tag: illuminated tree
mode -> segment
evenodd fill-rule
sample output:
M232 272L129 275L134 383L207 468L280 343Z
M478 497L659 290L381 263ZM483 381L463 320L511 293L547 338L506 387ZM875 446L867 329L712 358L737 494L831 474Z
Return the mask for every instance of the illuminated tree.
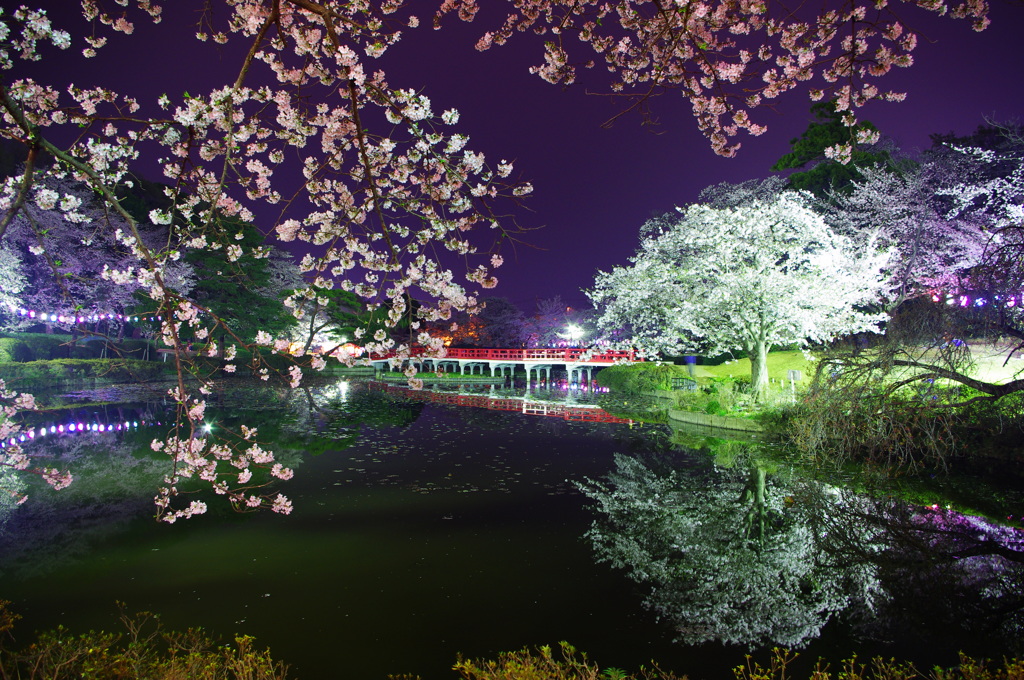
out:
M564 302L559 295L552 298L538 300L534 314L527 320L530 330L533 346L542 347L554 347L566 342L566 329L570 326L581 328L588 339L594 339L592 316L594 311L588 308L573 307Z
M520 309L506 298L494 297L485 298L483 309L478 313L477 317L483 325L482 337L479 343L482 347L499 348L518 348L526 346L528 334L523 313Z
M16 252L7 246L7 242L1 242L0 247L0 279L5 283L0 288L0 330L11 330L19 326L20 322L18 311L22 306L22 299L21 294L25 289L27 285L21 261Z
M979 263L989 237L987 226L980 220L951 216L935 196L948 182L945 169L930 162L897 170L879 167L863 169L861 179L852 182L846 193L834 195L831 204L825 208L825 217L844 233L854 238L868 234L877 236L880 242L897 252L891 261L888 276L894 291L891 301L894 307L902 301L939 290L950 290Z
M770 203L755 201L741 207L717 209L695 204L659 221L648 231L630 265L599 273L589 294L600 314L597 324L606 329L630 327L633 343L643 351L676 354L702 352L714 355L737 349L744 349L750 356L753 394L759 394L768 383L767 354L774 345L797 343L822 342L841 335L876 329L884 315L862 311L863 306L878 301L884 289L881 272L888 256L836 234L822 218L805 205L804 196L786 192Z
M122 314L137 303L133 295L140 286L133 280L114 280L107 273L112 270L118 271L135 264L136 258L114 235L129 228L127 222L119 216L111 214L93 200L92 192L82 183L65 180L52 180L36 185L36 203L24 207L8 226L5 243L16 250L26 282L21 298L24 307L52 315L47 324L69 329L79 325L77 318Z

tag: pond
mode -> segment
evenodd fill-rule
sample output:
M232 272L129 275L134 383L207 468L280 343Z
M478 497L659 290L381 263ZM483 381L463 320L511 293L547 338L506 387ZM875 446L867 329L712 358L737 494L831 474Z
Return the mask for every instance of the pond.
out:
M39 415L34 428L56 421L115 425L113 431L57 432L31 442L60 452L76 473L77 483L59 494L38 490L5 520L0 538L0 593L23 618L20 635L62 624L73 630L116 627L118 600L132 611L156 611L170 627L201 626L218 637L252 634L300 678L378 678L410 672L428 680L452 678L455 656L492 657L500 651L569 641L606 667L635 669L652 661L695 678L729 678L749 648L761 659L778 640L806 645L805 658L841 659L851 653L908 656L924 665L956 663L956 650L986 656L1020 652L1021 532L987 520L867 494L861 480L855 488L801 476L774 451L617 417L601 423L587 398L547 400L547 408L498 410L511 397L487 389L473 397L402 395L379 385L340 381L311 390L276 390L239 383L224 386L206 413L219 425L256 424L296 475L280 487L295 503L292 515L236 514L210 500L211 513L167 526L153 522L152 496L164 469L147 444L167 426L161 401L111 390L63 397L67 410ZM914 492L944 503L965 488L987 488L975 505L1020 519L1020 478L986 469L995 486L974 477L964 486L939 477Z

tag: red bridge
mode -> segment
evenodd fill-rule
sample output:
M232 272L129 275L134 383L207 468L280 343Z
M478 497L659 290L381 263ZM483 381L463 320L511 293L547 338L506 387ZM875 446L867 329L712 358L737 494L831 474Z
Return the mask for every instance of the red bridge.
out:
M554 365L565 365L570 382L582 382L584 371L590 381L594 367L610 366L619 363L638 361L633 350L592 350L580 348L487 349L483 348L448 348L444 358L426 357L422 348L413 348L411 357L403 361L414 364L420 370L441 371L456 370L461 374L478 372L482 375L485 366L489 368L491 376L499 375L504 376L506 370L513 374L516 367L521 365L526 369L528 383L534 370L539 381L542 370L550 381L550 372ZM394 353L371 357L370 361L377 369L383 369L390 365L394 368L400 368Z

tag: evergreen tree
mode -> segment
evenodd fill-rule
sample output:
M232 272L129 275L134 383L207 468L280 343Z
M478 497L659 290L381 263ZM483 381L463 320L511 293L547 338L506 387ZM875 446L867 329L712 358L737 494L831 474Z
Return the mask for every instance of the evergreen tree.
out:
M847 193L853 182L863 179L860 169L876 164L888 164L893 161L891 152L877 144L854 144L849 163L843 164L829 157L827 150L849 143L853 132L844 120L844 115L836 110L835 102L819 102L812 105L811 110L814 117L802 135L790 141L792 151L781 158L772 167L772 171L801 170L788 175L789 189L808 191L820 199L827 199L831 192ZM871 123L863 120L858 127L877 135L878 129Z

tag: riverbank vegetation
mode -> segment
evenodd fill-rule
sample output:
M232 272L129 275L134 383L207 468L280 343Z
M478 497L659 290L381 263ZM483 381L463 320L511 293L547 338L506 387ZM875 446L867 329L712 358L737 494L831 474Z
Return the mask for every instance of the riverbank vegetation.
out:
M661 396L660 408L755 419L806 457L819 463L841 464L847 461L867 462L892 469L941 468L957 455L1020 457L1019 438L1024 428L1024 395L1015 391L996 396L973 387L974 381L988 385L1013 385L1017 380L1020 360L1008 343L972 342L970 353L965 342L958 346L961 380L926 372L922 365L903 366L881 365L885 349L870 347L852 352L845 346L810 351L771 352L766 360L768 383L759 400L753 397L747 378L751 362L744 356L716 364L697 363L686 366L642 363L606 369L598 373L598 383L622 394L638 395L654 391ZM925 354L939 362L938 351Z
M65 680L86 678L92 680L132 680L145 678L151 680L219 680L223 679L282 680L288 677L287 665L272 658L269 650L256 648L254 638L238 634L231 645L216 641L200 628L177 631L166 629L157 615L146 612L135 614L121 613L122 632L91 631L76 634L63 627L40 633L30 645L15 650L8 647L18 615L9 610L9 602L0 600L0 673L4 679L35 680Z
M62 627L39 633L31 644L14 647L14 627L20 617L9 609L10 602L0 600L0 678L14 680L142 680L281 680L301 677L290 671L287 663L272 656L270 649L259 647L253 637L238 633L229 644L214 639L200 627L180 631L168 629L156 614L145 612L129 614L121 604L121 632L92 631L77 634ZM796 669L800 654L776 647L762 664L749 655L731 671L737 680L782 680L807 677L816 680L879 680L1018 680L1024 677L1024 662L1008 657L997 663L961 655L959 666L921 670L908 661L880 658L862 660L854 655L833 666L820 659L810 670ZM451 677L466 680L680 680L705 677L706 669L695 670L691 675L681 675L652 663L632 671L614 667L603 667L567 642L560 642L556 649L548 646L499 653L493 658L470 659L458 654ZM386 680L420 680L416 674L388 675Z

